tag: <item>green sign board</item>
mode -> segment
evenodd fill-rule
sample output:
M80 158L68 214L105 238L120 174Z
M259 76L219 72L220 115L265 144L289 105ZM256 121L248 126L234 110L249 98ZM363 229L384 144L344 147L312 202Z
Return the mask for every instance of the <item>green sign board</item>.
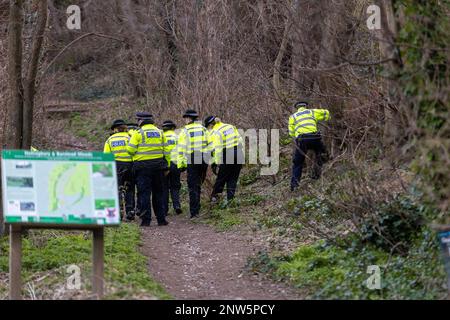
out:
M73 225L118 225L120 221L116 167L113 155L96 152L23 151L3 150L2 155L2 185L4 214L6 223Z

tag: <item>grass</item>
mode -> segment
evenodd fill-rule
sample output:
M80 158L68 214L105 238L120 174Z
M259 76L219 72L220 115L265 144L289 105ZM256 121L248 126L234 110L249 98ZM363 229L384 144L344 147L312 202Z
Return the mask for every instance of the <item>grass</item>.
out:
M51 299L57 292L61 292L61 298L86 298L91 287L90 279L91 271L91 253L92 241L89 233L75 233L47 231L31 231L28 237L23 239L23 265L22 276L27 288L34 288L23 293L29 298L32 290L37 298ZM135 298L166 299L170 298L163 288L150 277L147 268L147 258L138 251L141 243L138 225L132 224L124 224L117 228L107 228L105 235L105 269L106 299ZM82 287L80 292L69 292L65 287L69 275L66 270L69 265L76 265L81 268ZM8 242L5 238L0 240L0 272L4 277L8 269ZM4 297L6 292L4 284L0 288L0 295Z
M262 251L257 257L250 260L248 266L252 271L267 273L278 280L287 281L293 285L309 292L309 297L316 299L440 299L446 298L445 279L445 272L440 257L433 232L428 230L418 237L407 256L392 255L370 246L342 248L320 241L313 244L299 246L291 255L271 255ZM368 271L368 267L374 265L380 266L380 276L381 289L370 290L367 286L367 281L371 275Z

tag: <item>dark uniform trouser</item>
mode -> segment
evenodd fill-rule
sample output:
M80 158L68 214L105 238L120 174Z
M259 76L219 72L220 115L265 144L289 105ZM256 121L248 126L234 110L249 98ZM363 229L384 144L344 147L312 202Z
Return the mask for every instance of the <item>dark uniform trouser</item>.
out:
M132 208L133 213L136 213L137 209L136 200L137 191L136 186L136 180L134 174L134 170L132 170L131 179L129 185L130 193L131 191L132 195L130 195L130 200L129 204L130 208Z
M161 167L161 161L159 160L154 160L135 162L134 165L134 175L137 187L137 195L138 209L140 212L142 222L150 222L152 218L152 201L156 217L158 222L163 222L165 219L164 209L163 184L163 171Z
M323 165L323 156L327 153L326 149L324 145L320 134L306 134L299 136L296 140L296 147L294 152L293 161L293 168L291 184L292 188L298 187L302 174L303 167L306 155L309 150L313 150L315 153L315 162L312 179L316 179L320 178L321 173L321 169Z
M231 149L224 150L222 159L224 163L219 165L219 169L217 177L215 184L213 188L212 196L222 193L226 184L227 192L227 199L231 200L234 198L237 187L238 180L242 167L243 160L243 156L242 149L238 147L230 148Z
M134 190L132 187L133 174L132 173L132 162L121 162L117 161L116 164L118 181L119 191L120 206L121 210L125 205L125 214L128 215L134 210Z
M189 191L190 207L190 212L191 216L197 216L200 211L201 187L206 177L208 167L208 163L209 159L207 154L198 154L192 153L190 161L187 166L187 182ZM201 159L205 159L202 162Z
M180 176L180 172L175 163L171 163L170 170L169 174L164 177L164 196L165 200L164 202L165 210L165 215L169 214L168 213L169 207L169 196L171 197L174 210L181 209L180 198L180 193L181 185Z

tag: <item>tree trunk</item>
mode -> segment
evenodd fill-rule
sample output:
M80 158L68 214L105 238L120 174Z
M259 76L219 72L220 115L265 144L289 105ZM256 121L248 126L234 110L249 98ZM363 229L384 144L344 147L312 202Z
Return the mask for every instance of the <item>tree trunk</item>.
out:
M169 69L170 75L170 84L173 88L177 73L178 55L178 50L176 42L176 27L175 12L174 8L175 4L171 4L167 1L165 4L165 15L164 19L165 23L165 34L167 45L170 60L170 65ZM168 7L172 5L172 9Z
M23 0L10 0L9 30L8 37L8 84L11 97L10 102L7 107L8 129L6 136L6 148L11 149L20 149L22 145L23 103L22 65L22 36L23 14Z
M47 23L48 10L47 5L47 0L39 0L38 17L36 28L33 37L32 50L30 55L30 59L27 70L27 75L24 84L24 104L23 113L24 111L23 120L23 136L22 147L25 149L30 149L32 141L33 114L34 112L34 102L36 87L36 79L38 68L40 55L43 43L45 30Z
M276 59L274 64L273 81L273 86L276 96L282 97L280 78L281 78L281 67L282 61L286 53L287 48L289 40L289 33L291 26L291 16L289 12L286 17L285 25L282 39L279 51Z
M397 28L392 0L378 0L378 4L381 8L382 26L381 30L378 32L380 52L381 52L382 59L394 59L387 64L389 79L384 80L383 83L384 91L388 93L388 102L384 109L385 124L384 127L384 140L387 145L394 143L397 136L398 136L399 122L399 115L396 107L399 103L399 95L398 88L395 82L392 78L397 74L398 74L401 68L401 62L398 49L395 44L395 40L397 36Z
M8 29L8 88L11 96L10 102L7 106L7 131L5 135L6 139L5 147L8 149L20 149L22 144L23 99L22 72L22 35L23 13L23 0L10 0L9 24ZM0 189L0 235L4 235L7 231L4 225L3 206Z

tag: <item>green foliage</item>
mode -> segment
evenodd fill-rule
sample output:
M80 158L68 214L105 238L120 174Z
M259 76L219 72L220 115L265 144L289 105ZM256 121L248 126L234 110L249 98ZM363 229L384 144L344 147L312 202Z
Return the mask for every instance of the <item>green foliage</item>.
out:
M401 26L398 39L403 65L399 77L400 86L404 96L404 102L416 121L417 130L415 136L420 139L415 144L419 155L413 163L413 167L422 178L422 188L425 192L427 201L440 207L443 211L442 222L450 223L450 215L448 210L450 206L449 196L450 192L450 163L448 159L448 151L450 147L449 112L448 108L450 79L449 75L450 56L448 52L448 45L450 41L450 13L450 0L442 0L418 1L412 0L395 1L397 10L402 9L404 22Z
M360 232L362 239L382 249L388 251L394 248L398 251L406 251L412 240L420 229L426 217L429 208L425 206L420 206L409 197L403 196L396 196L393 200L388 203L383 204L378 208L376 213L368 218L362 225Z
M211 210L205 221L207 223L212 225L220 231L225 231L229 230L238 225L242 224L244 221L242 217L242 213L238 206L234 205L227 206L223 203L216 207Z
M100 141L104 141L108 138L108 133L110 130L110 124L106 122L101 123L97 123L88 117L83 116L79 113L74 113L70 121L70 129L74 134L75 136L83 138L91 142L97 143Z
M252 184L256 182L259 178L260 177L258 168L251 168L253 169L249 169L246 173L242 174L240 180L240 184L243 186L247 186Z
M147 267L147 258L137 251L141 243L138 225L133 224L124 224L117 228L107 228L105 236L105 277L107 284L118 290L106 298L119 298L125 296L131 296L137 293L143 293L163 299L170 298L161 286L150 278ZM31 235L23 240L23 268L24 280L28 281L35 273L59 269L74 264L82 267L82 274L90 274L92 242L90 233L76 233L41 231L37 232L33 231ZM0 272L8 272L8 255L9 249L7 239L1 239L0 244ZM60 276L64 277L64 272ZM59 280L64 282L64 278Z
M265 252L259 253L257 257L249 261L248 266L252 271L269 273L278 280L286 280L298 287L308 291L312 298L323 299L433 299L444 298L446 294L445 285L446 278L439 255L439 251L435 234L426 229L415 242L407 256L397 255L392 255L371 246L360 247L359 244L344 249L321 242L314 244L301 246L289 256L278 256L272 257ZM366 284L370 274L367 273L367 266L378 265L381 270L381 290L369 290Z

